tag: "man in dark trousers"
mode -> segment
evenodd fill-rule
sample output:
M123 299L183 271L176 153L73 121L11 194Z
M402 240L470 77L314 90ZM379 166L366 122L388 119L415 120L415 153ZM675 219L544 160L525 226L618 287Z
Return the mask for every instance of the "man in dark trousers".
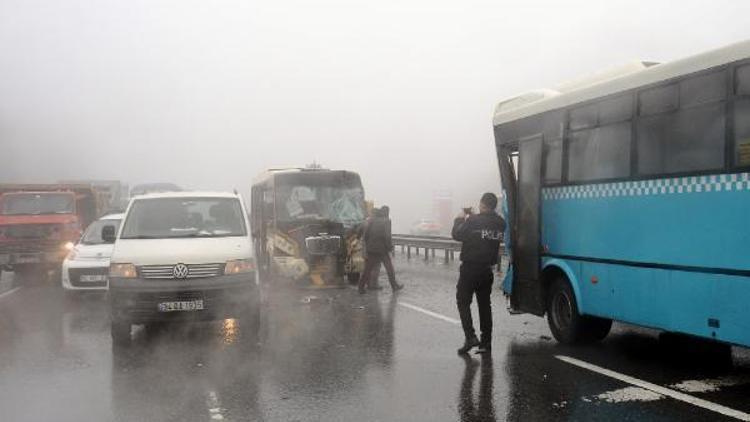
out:
M381 263L385 266L391 287L394 292L403 288L403 286L397 283L395 277L395 271L391 259L390 254L393 250L391 227L391 223L388 217L389 208L385 206L378 210L374 210L373 218L368 221L364 230L364 237L366 257L365 260L365 267L361 275L358 288L360 293L364 294L368 285L371 281L371 276L375 269L380 267Z
M491 193L485 193L480 200L480 214L463 213L455 219L452 231L452 237L456 240L462 242L460 274L457 286L456 296L458 309L465 336L465 344L458 350L458 354L466 354L474 347L479 346L478 353L487 353L491 351L492 331L492 315L490 298L492 289L493 277L493 265L498 263L499 247L506 222L495 211L498 201L497 196ZM473 325L471 310L470 306L474 295L476 294L480 320L481 341L477 338Z

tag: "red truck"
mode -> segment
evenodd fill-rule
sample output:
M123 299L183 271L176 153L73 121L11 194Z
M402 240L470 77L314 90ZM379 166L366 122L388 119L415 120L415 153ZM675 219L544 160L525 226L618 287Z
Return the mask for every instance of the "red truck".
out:
M24 276L32 272L54 269L58 270L70 247L80 238L82 231L99 216L102 205L101 195L90 185L38 185L0 184L0 267Z

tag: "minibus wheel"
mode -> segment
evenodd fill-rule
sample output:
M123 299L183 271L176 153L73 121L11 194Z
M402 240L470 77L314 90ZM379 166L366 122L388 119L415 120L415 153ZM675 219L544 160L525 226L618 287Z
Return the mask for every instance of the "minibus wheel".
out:
M553 281L549 291L547 310L548 325L556 340L564 344L573 344L597 341L604 339L611 329L612 321L608 319L581 315L578 309L575 295L566 277L560 277Z

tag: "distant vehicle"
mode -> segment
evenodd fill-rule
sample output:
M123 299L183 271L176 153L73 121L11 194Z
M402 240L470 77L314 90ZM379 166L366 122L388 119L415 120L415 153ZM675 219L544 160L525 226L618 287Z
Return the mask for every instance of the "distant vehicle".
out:
M177 185L172 183L150 183L146 184L142 184L136 185L130 189L130 197L152 193L175 192L180 192L184 190Z
M431 219L423 219L418 221L411 227L410 232L412 235L429 236L440 236L443 230L442 226L436 221Z
M81 236L82 229L100 216L103 205L101 198L90 185L7 185L0 185L0 265L23 276L31 272L53 269L58 270L66 255Z
M252 208L251 225L261 276L264 281L285 280L300 286L320 287L346 285L345 279L354 280L358 278L364 264L359 231L365 219L364 191L359 175L349 171L307 168L272 170L261 174L252 186Z
M109 273L109 288L111 323L111 334L114 344L124 344L130 340L131 325L170 321L214 320L228 318L241 318L241 326L253 335L257 332L260 315L260 292L248 229L247 212L239 195L228 193L175 192L144 195L132 199L122 223L117 233L112 225L102 227L102 240L114 244Z
M108 278L110 259L114 245L105 241L102 237L102 230L104 226L110 225L117 231L124 214L109 214L90 224L81 238L63 261L61 278L63 288L68 291L83 290L106 290Z
M512 268L504 284L512 310L545 315L555 339L564 343L600 340L607 335L614 320L750 347L750 268L748 211L750 198L750 42L745 42L666 64L639 63L620 73L556 91L534 92L499 103L495 111L494 126L501 178L507 200Z
M108 213L122 212L127 205L129 195L127 185L117 180L75 180L71 181L61 181L57 183L63 184L90 185L98 192L103 202L103 212Z

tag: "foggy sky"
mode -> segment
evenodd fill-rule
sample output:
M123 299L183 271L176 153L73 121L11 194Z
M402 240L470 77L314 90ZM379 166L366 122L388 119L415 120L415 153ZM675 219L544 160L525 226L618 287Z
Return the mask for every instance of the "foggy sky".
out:
M238 189L246 193L254 176L265 168L318 162L327 167L350 169L361 173L368 197L391 206L396 231L405 231L414 220L431 215L431 200L434 190L452 190L456 208L472 202L485 190L500 190L490 117L496 101L527 90L553 86L561 82L633 60L667 61L749 38L750 1L502 1L382 0L132 1L0 0L0 182L46 182L61 179L121 179L128 182L171 181L191 188Z

